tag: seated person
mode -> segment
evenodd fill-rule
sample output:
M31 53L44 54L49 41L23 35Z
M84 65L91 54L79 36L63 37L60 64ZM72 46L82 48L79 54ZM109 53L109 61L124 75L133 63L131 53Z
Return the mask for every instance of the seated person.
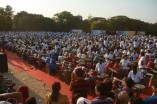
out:
M12 92L16 90L13 89L13 86L15 86L15 83L10 82L4 79L2 74L0 74L0 94L8 92Z
M6 93L8 88L5 81L4 81L2 73L0 76L0 94L5 93Z
M100 59L98 63L96 64L95 71L97 71L98 74L104 74L105 72L106 67L104 61L103 63L103 59Z
M69 100L67 96L62 94L63 93L60 93L61 86L59 82L54 82L52 85L52 92L47 94L46 97L46 104L70 104Z
M112 89L113 87L112 81L108 78L105 78L103 81L103 83L106 83L107 88L110 88L108 89L109 93L108 92L107 96L112 98L113 99L114 99L115 93L115 91L114 93Z
M133 65L132 68L133 69L129 72L128 77L129 78L131 78L134 82L135 84L140 83L142 83L143 77L143 73L140 72L142 71L137 70L137 65Z
M91 103L88 99L82 97L78 98L78 99L76 104L91 104Z
M7 101L0 101L0 104L13 104Z
M129 104L145 104L142 100L141 98L137 97L131 97L128 103Z
M149 87L151 87L153 92L152 96L146 97L148 98L143 99L144 104L157 104L157 84L156 83L152 83L153 79L154 76L152 76L149 83Z
M123 59L121 59L120 63L122 67L128 67L130 63L129 59L128 59L127 55L124 55Z
M106 83L100 83L96 85L95 90L97 97L94 98L91 102L91 104L114 104L114 102L112 98L108 97L108 93L111 92L107 89L109 89L107 85L106 87Z
M23 104L23 97L21 92L11 92L13 93L8 93L0 94L0 101L9 101L10 103L11 99L15 99L16 100L18 104Z
M17 91L17 92L21 92L23 97L23 103L25 103L26 99L29 98L29 91L27 86L20 86Z
M76 104L77 100L75 96L79 93L80 94L82 95L79 97L83 97L87 98L88 93L90 89L90 83L86 80L84 78L84 72L82 68L83 67L76 67L73 72L74 74L72 75L74 75L72 79L74 79L70 84L70 89L72 92L72 103L70 104Z
M37 104L35 97L29 97L28 99L27 97L25 104Z
M126 77L122 79L122 87L123 85L122 91L126 91L128 93L129 97L132 97L133 95L133 88L132 88L134 84L133 80L130 78L126 78Z
M118 95L117 101L116 104L128 104L129 100L129 96L127 92L125 91L121 91Z
M17 104L17 99L13 98L9 98L5 101L12 103L10 104Z

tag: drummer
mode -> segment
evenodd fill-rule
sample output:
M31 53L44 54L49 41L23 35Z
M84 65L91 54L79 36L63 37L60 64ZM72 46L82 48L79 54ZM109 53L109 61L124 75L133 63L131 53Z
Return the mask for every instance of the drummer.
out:
M108 50L106 54L104 55L106 63L106 67L108 67L108 68L113 66L113 61L112 63L113 55L112 51Z
M128 93L129 97L132 97L133 95L133 86L134 84L132 79L130 78L124 77L122 80L122 87L123 85L122 91L126 91Z
M97 73L101 75L102 73L103 75L106 69L105 63L102 61L104 60L100 58L98 63L96 64L95 71L97 71Z
M133 80L135 84L140 83L142 82L143 78L143 72L142 74L140 70L137 70L137 64L135 64L132 66L132 70L129 72L128 77L132 79Z
M154 66L157 70L157 57L154 62Z
M121 59L120 63L122 67L128 67L130 63L129 59L128 59L127 55L124 55L123 59Z
M154 76L152 76L150 81L150 85L152 89L153 93L152 96L146 97L148 98L143 99L144 104L157 104L157 84L156 83L152 83L152 81L154 78Z

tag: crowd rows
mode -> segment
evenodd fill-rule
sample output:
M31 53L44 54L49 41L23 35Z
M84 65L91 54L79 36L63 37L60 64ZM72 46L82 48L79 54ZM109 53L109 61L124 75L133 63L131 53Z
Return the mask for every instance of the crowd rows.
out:
M46 95L46 104L62 104L62 102L69 104L71 100L71 104L123 104L157 104L157 86L156 82L157 56L157 37L149 35L150 36L138 35L131 36L127 35L111 35L103 34L95 35L88 33L73 33L51 32L4 32L0 34L2 35L0 45L4 52L6 48L10 51L17 53L22 59L27 61L34 66L34 68L42 69L48 67L50 76L51 75L58 73L58 77L70 83L70 89L72 93L72 99L69 100L67 96L60 93L61 86L59 82L55 82L52 86L52 92ZM152 89L153 95L148 97L144 99L140 98L140 93L149 87L153 88ZM87 95L94 93L96 97L91 101L87 99Z

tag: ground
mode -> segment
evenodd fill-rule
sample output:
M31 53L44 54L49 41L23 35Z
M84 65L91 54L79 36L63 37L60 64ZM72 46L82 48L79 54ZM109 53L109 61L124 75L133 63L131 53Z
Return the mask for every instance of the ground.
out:
M45 104L45 95L49 92L51 91L46 91L51 89L45 88L47 86L44 86L44 82L43 82L40 80L36 79L31 75L27 73L24 71L18 72L20 71L15 70L14 66L9 63L8 64L9 71L7 73L3 73L3 75L9 79L11 79L15 84L16 82L16 86L13 88L17 89L19 86L23 85L27 85L29 87L30 95L31 96L35 96L37 101L38 101L38 104Z

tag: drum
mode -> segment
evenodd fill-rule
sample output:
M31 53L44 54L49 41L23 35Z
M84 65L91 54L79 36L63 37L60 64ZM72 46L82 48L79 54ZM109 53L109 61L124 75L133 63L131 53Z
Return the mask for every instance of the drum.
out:
M109 68L112 72L117 73L117 71L112 68Z
M0 53L0 72L3 73L8 72L8 68L7 55L6 53Z
M145 89L145 86L141 84L135 84L134 86L136 94L136 96L140 96L142 90Z
M140 84L135 84L134 87L138 89L144 89L146 87L144 85Z

